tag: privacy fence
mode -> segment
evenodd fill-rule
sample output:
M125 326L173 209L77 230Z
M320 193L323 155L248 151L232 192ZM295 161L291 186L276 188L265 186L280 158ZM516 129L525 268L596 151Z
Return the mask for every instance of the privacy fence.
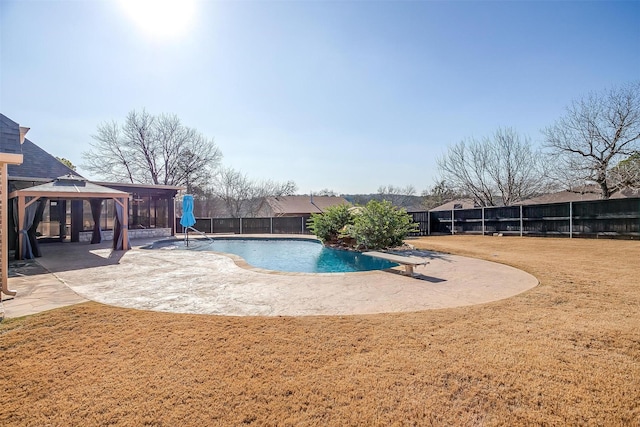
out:
M593 238L602 237L640 239L640 198L623 199L588 201L533 205L463 209L414 213L414 221L419 223L420 227L419 235L440 234L491 234L498 233L506 235L586 237Z
M410 213L420 229L414 236L421 236L441 234L495 234L527 236L583 237L596 238L600 237L640 239L640 198L559 203L521 206L493 207ZM197 218L194 228L205 233L264 234L312 234L307 225L308 216L292 217L250 218ZM176 231L180 233L184 232L177 219Z
M279 217L257 218L196 218L195 229L205 233L222 233L245 234L312 234L307 225L307 221L311 216L300 216L296 217ZM183 227L179 224L180 218L177 218L176 233L183 233Z

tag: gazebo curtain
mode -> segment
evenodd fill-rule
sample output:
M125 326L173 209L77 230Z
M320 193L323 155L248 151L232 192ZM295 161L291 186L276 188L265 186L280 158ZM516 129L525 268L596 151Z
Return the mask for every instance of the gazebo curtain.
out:
M13 229L15 233L14 238L14 247L16 248L15 255L16 259L18 259L18 249L17 251L19 239L18 218L18 199L13 197L12 202L12 209L13 225Z
M94 223L91 244L101 243L102 239L102 231L100 225L100 220L102 208L102 199L91 199L90 202L91 212Z
M113 250L123 250L123 232L122 227L124 215L124 209L119 203L115 203L115 210L116 214L114 223L113 246ZM129 242L127 242L127 249L131 249Z
M41 198L37 203L37 207L33 221L31 226L28 230L28 239L30 243L33 256L36 257L40 257L42 256L40 251L39 244L38 244L36 231L39 225L43 218L43 214L48 200L47 198Z
M21 233L23 237L22 259L30 259L41 256L41 254L37 239L36 231L43 218L43 214L48 200L47 198L42 198L25 209L25 216L24 229L18 231L18 198L12 199L12 207L13 225L15 232L15 246L17 255L18 241Z
M18 232L23 235L22 255L22 259L33 259L34 257L31 241L29 234L29 232L34 222L38 208L38 206L34 203L25 208L24 228Z

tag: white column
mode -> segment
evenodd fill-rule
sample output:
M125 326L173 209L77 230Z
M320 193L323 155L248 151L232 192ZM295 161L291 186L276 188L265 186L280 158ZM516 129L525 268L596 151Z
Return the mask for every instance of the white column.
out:
M523 207L524 206L520 205L520 237L524 236L523 235Z
M572 238L573 236L573 202L569 202L569 237Z

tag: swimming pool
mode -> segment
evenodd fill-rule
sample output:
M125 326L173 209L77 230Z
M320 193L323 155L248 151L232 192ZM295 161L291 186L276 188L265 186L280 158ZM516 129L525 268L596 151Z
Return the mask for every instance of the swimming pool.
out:
M160 241L150 245L148 249L176 249L200 251L213 251L234 254L241 257L252 266L270 270L289 272L320 273L354 272L386 269L399 265L388 261L371 257L357 252L328 248L316 241L301 239L216 238L212 242L200 239L190 241L190 246L186 248L183 240Z

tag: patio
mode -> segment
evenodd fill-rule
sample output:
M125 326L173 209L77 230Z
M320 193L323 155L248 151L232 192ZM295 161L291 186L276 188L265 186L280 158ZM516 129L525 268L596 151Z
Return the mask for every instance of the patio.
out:
M61 243L41 245L43 256L36 261L49 272L37 269L9 279L9 286L19 291L17 297L4 300L5 317L16 317L88 300L121 307L168 312L239 316L290 316L363 314L416 311L481 304L510 297L536 286L539 281L530 274L505 265L453 255L430 253L430 264L416 268L418 279L403 276L390 271L320 274L270 272L249 266L241 260L214 253L141 249L149 240L132 241L133 249L126 252L110 250L110 242L101 244Z

